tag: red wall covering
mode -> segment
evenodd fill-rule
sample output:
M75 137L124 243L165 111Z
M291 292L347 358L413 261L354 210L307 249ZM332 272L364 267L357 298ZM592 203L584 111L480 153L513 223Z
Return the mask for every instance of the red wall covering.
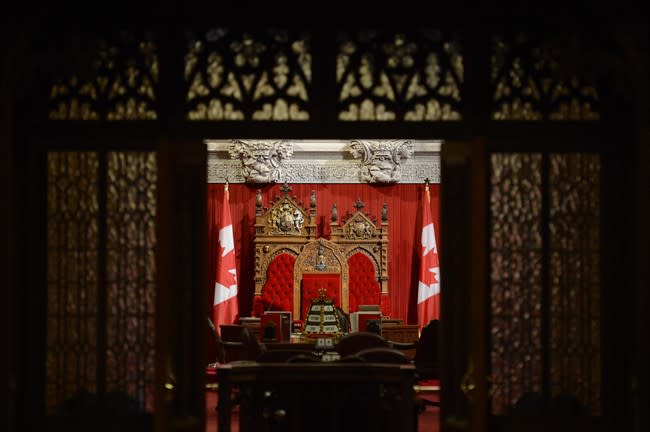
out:
M329 239L332 203L336 203L340 220L349 212L355 212L354 203L358 197L365 205L363 211L379 221L384 201L388 206L389 228L389 285L391 318L402 319L407 323L417 323L416 307L421 228L421 203L424 184L377 185L357 184L290 184L291 192L305 207L309 207L309 197L312 190L316 190L317 204L317 219L319 235ZM270 200L280 196L280 184L230 184L229 187L239 286L239 308L241 317L251 315L254 289L254 249L255 195L257 189L261 189L264 207L268 207ZM208 316L211 315L214 286L219 220L219 206L223 199L224 184L208 184L208 233L209 237L208 266ZM431 185L430 188L436 238L439 242L439 185ZM443 247L438 243L439 251Z

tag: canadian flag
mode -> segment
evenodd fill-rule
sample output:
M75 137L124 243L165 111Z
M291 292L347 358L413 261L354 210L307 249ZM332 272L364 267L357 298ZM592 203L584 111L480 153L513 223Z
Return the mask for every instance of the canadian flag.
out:
M418 323L421 328L425 326L433 319L439 319L440 315L440 271L438 251L431 209L429 190L428 183L424 191L421 241L422 250L420 258L420 266L418 290Z
M219 250L217 255L216 272L213 306L213 321L218 332L221 324L233 324L237 318L238 312L236 266L233 230L229 204L229 197L228 186L226 183L224 191L224 199L221 211L220 227L218 236Z

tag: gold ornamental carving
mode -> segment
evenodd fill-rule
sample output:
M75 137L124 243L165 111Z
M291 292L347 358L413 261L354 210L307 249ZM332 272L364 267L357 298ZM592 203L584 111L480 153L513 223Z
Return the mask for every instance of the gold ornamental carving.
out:
M271 216L269 220L274 234L287 235L292 235L300 233L304 224L304 217L302 212L295 206L288 202L284 202L271 210Z
M355 240L360 239L369 239L375 236L376 229L373 223L372 223L361 215L358 214L349 222L344 226L345 232L345 236L347 239L351 239Z

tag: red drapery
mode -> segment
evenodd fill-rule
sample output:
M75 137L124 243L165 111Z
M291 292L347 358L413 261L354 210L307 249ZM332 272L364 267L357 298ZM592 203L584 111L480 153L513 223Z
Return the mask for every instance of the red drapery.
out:
M369 185L365 184L289 184L292 189L290 193L308 209L311 190L316 190L318 235L329 239L332 204L336 203L340 221L348 213L355 213L354 203L358 197L365 205L363 211L380 221L382 205L388 203L389 237L389 292L391 304L391 318L402 319L407 323L417 323L417 298L421 226L421 200L424 184ZM229 184L230 203L237 263L239 309L242 316L250 315L254 291L254 247L255 197L257 188L262 191L263 205L269 207L269 201L282 195L279 184ZM224 188L222 184L208 184L208 225L209 239L208 266L210 286L208 304L212 306L212 300L218 239L219 213ZM437 240L439 237L439 185L430 185L432 211Z

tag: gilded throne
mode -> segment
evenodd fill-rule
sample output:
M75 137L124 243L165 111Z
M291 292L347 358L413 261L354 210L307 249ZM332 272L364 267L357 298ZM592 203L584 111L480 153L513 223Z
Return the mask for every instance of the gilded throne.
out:
M390 304L388 292L388 221L386 204L383 209L380 223L362 211L363 204L357 199L355 213L349 213L340 223L336 206L332 210L330 229L330 239L317 238L316 209L316 195L312 192L308 209L294 197L289 196L290 188L285 184L281 189L283 195L271 202L269 208L263 208L261 194L259 190L256 201L255 246L255 290L253 304L253 314L258 316L269 310L291 311L294 319L304 319L311 300L319 296L319 290L323 289L345 313L356 312L360 304L380 304L383 315L390 315Z

